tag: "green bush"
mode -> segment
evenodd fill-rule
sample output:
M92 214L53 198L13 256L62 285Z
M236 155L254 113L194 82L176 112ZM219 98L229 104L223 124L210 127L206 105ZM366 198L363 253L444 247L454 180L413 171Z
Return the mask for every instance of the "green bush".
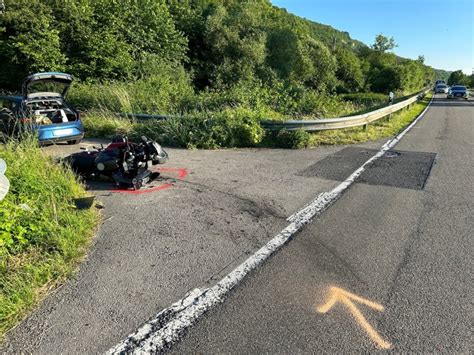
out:
M97 214L94 210L78 211L73 204L73 198L84 196L86 192L69 169L55 163L44 155L38 147L36 141L31 139L19 143L10 141L5 145L0 145L0 157L6 161L8 168L6 174L11 183L10 191L0 203L0 335L15 323L41 296L40 289L47 283L53 285L70 273L74 268L75 262L84 254L97 222Z
M118 117L112 113L104 111L100 112L96 111L85 116L83 121L88 136L109 138L117 134L124 134L136 139L142 135L157 140L165 145L180 147L212 149L224 147L251 147L256 146L263 140L264 130L260 125L261 115L244 108L227 109L216 113L199 112L165 120L151 120L140 122Z
M289 131L284 129L274 134L271 141L266 142L276 147L283 148L296 149L300 149L307 148L313 146L314 135L308 132L301 130Z
M388 95L383 94L379 93L352 93L348 94L344 94L340 96L343 100L352 102L356 104L363 105L369 107L379 105L383 103L386 103L388 99Z

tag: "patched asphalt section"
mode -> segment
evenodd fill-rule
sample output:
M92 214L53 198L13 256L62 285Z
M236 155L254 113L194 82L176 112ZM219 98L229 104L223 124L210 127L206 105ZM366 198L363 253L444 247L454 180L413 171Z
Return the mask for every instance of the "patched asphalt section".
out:
M366 171L358 178L356 182L372 185L383 185L387 186L419 190L423 189L429 176L432 167L435 162L436 157L436 153L390 150L381 157L367 167ZM347 147L319 161L298 173L297 176L314 177L338 181L344 181L354 171L366 162L367 160L378 152L377 150L360 147Z
M418 190L422 190L425 185L436 158L436 153L432 153L405 151L388 151L386 154L371 164L364 173L362 173L357 182L373 185L381 185Z
M298 173L297 175L307 177L316 177L330 180L343 181L379 151L378 149L369 149L361 147L347 147L319 161Z

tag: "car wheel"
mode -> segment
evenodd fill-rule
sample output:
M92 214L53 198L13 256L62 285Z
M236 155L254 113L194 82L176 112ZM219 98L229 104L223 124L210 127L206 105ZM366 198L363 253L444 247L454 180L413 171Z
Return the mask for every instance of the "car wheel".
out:
M73 140L67 141L68 146L69 145L73 145L78 144L81 142L81 139L76 139L78 140Z

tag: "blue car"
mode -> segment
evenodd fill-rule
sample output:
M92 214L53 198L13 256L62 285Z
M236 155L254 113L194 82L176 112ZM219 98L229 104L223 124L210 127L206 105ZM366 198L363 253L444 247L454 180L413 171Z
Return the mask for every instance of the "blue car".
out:
M0 96L0 130L5 134L9 135L20 130L31 129L38 132L39 143L44 144L58 142L66 142L70 144L77 144L84 138L84 128L77 111L64 101L69 87L73 79L69 74L57 72L45 72L30 75L24 81L22 87L22 96Z
M465 86L459 85L455 85L450 88L448 92L447 99L458 98L463 98L466 100L468 100L470 94L468 90Z

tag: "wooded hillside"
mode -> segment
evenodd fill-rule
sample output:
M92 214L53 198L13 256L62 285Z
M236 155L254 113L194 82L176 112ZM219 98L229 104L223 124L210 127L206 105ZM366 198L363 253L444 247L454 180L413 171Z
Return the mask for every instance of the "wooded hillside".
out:
M372 49L351 38L348 33L289 14L286 10L275 7L267 0L42 0L5 0L6 11L0 18L0 86L9 90L17 89L22 78L30 73L47 70L65 71L84 81L134 81L157 75L175 75L189 80L193 90L212 89L226 89L243 82L298 91L308 89L320 92L355 92L359 91L386 92L390 90L413 92L435 78L433 69L424 65L422 60L403 59L383 48Z

